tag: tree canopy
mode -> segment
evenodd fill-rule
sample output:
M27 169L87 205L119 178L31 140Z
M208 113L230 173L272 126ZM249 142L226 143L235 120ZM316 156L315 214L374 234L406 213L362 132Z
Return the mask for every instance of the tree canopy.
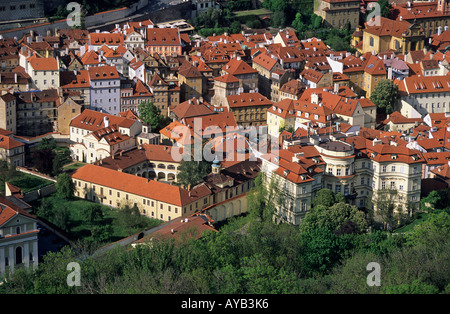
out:
M397 102L399 97L398 92L398 85L394 84L391 80L385 79L381 79L377 85L376 85L374 90L370 97L370 99L377 107L380 112L388 114L392 113Z

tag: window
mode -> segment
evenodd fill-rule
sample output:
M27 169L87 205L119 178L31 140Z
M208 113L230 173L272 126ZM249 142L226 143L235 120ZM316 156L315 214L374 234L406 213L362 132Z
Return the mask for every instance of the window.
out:
M396 171L396 167L395 166L391 166L391 172L395 172Z
M383 190L384 189L386 188L386 183L383 181L381 186Z
M369 41L371 42L369 43L372 48L374 45L374 38L372 37L371 36Z
M340 176L341 174L341 169L336 169L336 176Z
M384 164L382 167L382 172L386 172L387 170L387 168Z

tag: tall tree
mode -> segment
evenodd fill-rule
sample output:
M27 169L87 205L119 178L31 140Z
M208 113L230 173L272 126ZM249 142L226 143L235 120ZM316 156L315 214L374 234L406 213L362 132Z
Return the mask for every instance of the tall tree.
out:
M180 163L178 177L178 182L186 188L191 187L198 183L211 171L211 166L209 162L203 161L184 161L184 160Z
M161 114L161 110L155 106L152 102L146 101L141 103L138 107L139 117L143 122L150 125L153 132L157 132L167 124L171 121Z
M386 79L382 79L376 86L373 92L370 97L370 100L376 105L380 112L384 113L389 114L393 112L399 98L398 89L398 85L394 84L393 81Z
M75 185L70 175L66 173L61 173L57 178L57 184L56 182L58 196L59 196L64 199L70 199L73 197L75 189Z

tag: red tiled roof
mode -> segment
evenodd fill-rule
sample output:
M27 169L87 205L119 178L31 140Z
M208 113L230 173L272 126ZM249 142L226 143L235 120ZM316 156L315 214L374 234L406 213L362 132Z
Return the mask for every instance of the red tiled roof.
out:
M7 136L1 135L0 136L0 148L6 149L8 150L16 148L22 146L26 145L14 139Z
M266 69L267 70L271 71L277 63L277 61L276 59L271 57L269 54L265 53L261 53L252 59L252 62L257 64Z
M89 44L92 45L101 45L105 44L106 45L115 46L120 45L124 43L124 38L123 34L119 33L89 33Z
M115 66L100 66L98 67L91 67L88 69L90 80L100 80L115 79L119 79L119 75Z
M85 109L82 113L72 119L69 126L73 127L85 129L91 131L95 131L105 127L104 122L104 117L107 117L110 125L114 124L120 127L129 128L133 125L136 121L132 119L128 119L123 117L104 113L88 109Z
M57 71L58 69L58 65L56 59L51 57L52 58L30 58L29 61L30 65L34 70L39 71Z
M128 193L137 195L154 200L178 206L185 206L207 195L206 193L190 193L186 190L177 186L143 178L138 176L117 171L96 165L88 164L78 169L71 177L74 179L90 182L97 185L107 187Z
M268 106L273 105L273 102L266 98L266 97L259 93L242 93L238 95L230 95L226 97L228 102L228 105L232 108L240 107L259 106Z
M242 60L235 59L231 59L227 64L222 67L222 70L228 73L228 74L237 75L254 73L258 73L259 72L255 69L254 69L244 61Z
M218 77L215 77L214 80L215 80L226 83L237 83L240 81L236 77L230 74L226 74Z
M181 45L181 41L180 34L178 28L146 28L146 45L157 46L164 46Z

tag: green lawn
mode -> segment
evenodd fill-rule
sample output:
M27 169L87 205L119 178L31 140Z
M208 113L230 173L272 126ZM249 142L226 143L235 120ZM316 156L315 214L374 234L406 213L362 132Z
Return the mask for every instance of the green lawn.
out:
M86 163L78 162L74 162L72 163L71 163L63 167L63 170L72 171L76 170L84 166L85 164L86 166Z
M158 220L149 218L142 216L142 220L141 227L126 226L118 221L119 214L117 209L102 205L100 205L103 213L103 218L92 224L86 220L82 213L84 208L96 203L91 202L83 199L75 198L72 200L65 200L54 195L35 201L33 206L36 210L41 205L50 206L54 209L64 206L69 210L69 229L68 233L72 235L75 239L87 239L97 241L97 239L92 238L91 231L94 226L106 226L110 225L112 228L112 232L109 238L102 242L107 243L114 242L134 234L140 231L149 229L163 222Z
M268 14L272 13L272 12L266 9L262 8L260 9L251 10L243 11L236 11L232 13L237 17L240 17L250 15L259 15Z
M5 179L9 183L22 189L23 193L26 193L44 187L53 183L52 181L48 180L32 175L17 171L7 176ZM4 183L0 187L0 191L3 195L5 191Z

